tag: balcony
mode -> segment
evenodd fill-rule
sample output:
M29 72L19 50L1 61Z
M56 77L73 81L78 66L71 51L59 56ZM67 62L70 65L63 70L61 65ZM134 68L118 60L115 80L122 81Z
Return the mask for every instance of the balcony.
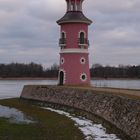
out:
M78 44L80 48L85 48L85 50L88 46L89 48L89 40L86 38L79 38L78 40Z
M60 38L59 41L59 45L61 48L66 46L66 38Z

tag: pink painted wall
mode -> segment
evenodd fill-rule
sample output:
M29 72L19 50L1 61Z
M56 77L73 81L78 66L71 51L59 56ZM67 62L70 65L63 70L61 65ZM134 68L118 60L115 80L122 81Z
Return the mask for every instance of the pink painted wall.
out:
M61 25L61 33L63 30L66 34L66 40L67 44L66 48L79 48L78 45L78 40L79 36L78 36L80 31L82 30L83 31L86 33L86 38L88 38L88 25L83 23L70 23L68 24L69 23Z
M61 64L61 61L60 64L60 71L62 68L65 72L65 85L88 85L90 84L90 80L89 65L88 54L84 53L80 53L82 54L61 54L60 61L61 59L63 56L64 60L64 64ZM80 78L80 76L83 72L84 73L87 75L87 79L86 81L82 81ZM83 56L86 60L85 64L81 64L80 61L81 56L82 58Z
M64 84L67 85L83 85L87 86L90 85L90 79L89 64L88 53L60 53L60 70L64 71ZM65 32L66 34L66 47L63 49L70 49L79 48L79 42L78 44L79 35L80 31L84 31L85 33L85 38L89 39L88 38L88 25L84 23L66 23L61 25L61 32ZM81 80L80 77L82 73L85 73L87 77L88 78L84 81ZM83 56L87 62L85 64L81 64L80 60ZM64 58L64 64L61 63L61 58ZM88 48L89 47L85 48L88 49Z

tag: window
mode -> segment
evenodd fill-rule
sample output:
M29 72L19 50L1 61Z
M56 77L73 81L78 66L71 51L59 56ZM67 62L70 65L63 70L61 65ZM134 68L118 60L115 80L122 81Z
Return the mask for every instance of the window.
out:
M86 76L84 75L82 75L82 80L85 80L86 78Z
M80 76L81 81L85 82L87 79L87 75L84 73L83 72Z
M85 33L84 32L80 32L80 44L85 44Z
M66 44L66 34L63 30L61 33L61 37L59 41L60 47L63 48Z
M66 38L66 33L64 32L61 33L61 37L62 39Z
M80 63L83 64L85 64L86 63L86 59L83 57L80 58Z
M63 57L61 59L61 64L64 64L65 61Z

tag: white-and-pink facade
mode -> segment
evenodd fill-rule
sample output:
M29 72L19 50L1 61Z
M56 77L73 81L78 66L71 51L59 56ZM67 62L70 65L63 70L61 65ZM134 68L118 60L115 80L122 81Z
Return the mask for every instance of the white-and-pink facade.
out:
M60 33L60 39L59 43L60 49L60 64L58 80L60 85L82 85L86 86L90 85L90 78L89 63L89 59L88 55L89 55L88 49L89 45L88 36L88 27L92 22L92 21L85 17L82 12L82 4L83 0L66 0L67 4L67 11L65 15L59 20L56 22L61 26Z

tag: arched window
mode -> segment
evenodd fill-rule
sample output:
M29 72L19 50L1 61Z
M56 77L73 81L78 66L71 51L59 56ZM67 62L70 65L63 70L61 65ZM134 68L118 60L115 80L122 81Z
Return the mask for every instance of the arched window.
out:
M62 71L60 71L59 78L59 85L61 85L61 87L64 83L64 72Z
M63 32L62 31L61 36L62 39L66 38L66 36L65 32Z
M62 47L62 45L66 45L66 34L63 30L61 33L60 43Z
M80 32L80 44L85 44L85 33L84 32Z
M65 83L66 78L65 80L66 76L65 78L66 74L65 70L61 69L60 68L59 75L58 80L59 78L58 83L59 81L58 85L64 85Z

